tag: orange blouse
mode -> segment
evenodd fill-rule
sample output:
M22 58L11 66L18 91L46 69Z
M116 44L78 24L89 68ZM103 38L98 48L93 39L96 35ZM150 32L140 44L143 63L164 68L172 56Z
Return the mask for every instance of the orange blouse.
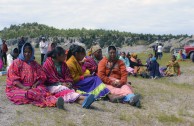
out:
M117 61L110 75L110 77L112 77L121 81L119 82L123 85L127 83L127 79L128 73L126 70L126 67L123 61L121 60L117 60ZM114 62L109 62L107 58L105 57L99 62L98 67L98 75L101 79L103 82L104 83L110 85L112 84L112 82L107 75L108 75L109 72L111 67L112 67L113 63Z

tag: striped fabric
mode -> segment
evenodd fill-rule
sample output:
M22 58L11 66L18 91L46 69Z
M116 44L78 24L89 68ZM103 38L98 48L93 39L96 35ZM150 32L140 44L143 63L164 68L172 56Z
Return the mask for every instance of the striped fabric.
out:
M51 96L51 95L48 91L44 85L45 79L46 81L46 76L40 65L34 61L33 61L30 63L29 64L19 59L15 59L17 60L14 60L8 71L6 83L7 83L6 88L6 94L9 100L13 102L18 105L23 104L32 104L41 107L51 106L55 106L56 100L58 99L54 96ZM31 89L27 90L22 89L16 86L16 85L18 82L22 84L23 86L27 86L31 87ZM38 81L40 81L41 82L37 88L33 88L32 89L33 84Z
M47 87L50 93L51 93L57 97L63 97L63 98L66 103L73 102L78 98L80 97L80 94L76 93L75 91L70 89L63 85L61 84L66 83L72 83L73 81L72 77L71 76L70 72L65 62L61 64L61 69L62 67L60 74L58 73L55 65L52 59L52 58L48 57L43 66L43 68L47 76Z

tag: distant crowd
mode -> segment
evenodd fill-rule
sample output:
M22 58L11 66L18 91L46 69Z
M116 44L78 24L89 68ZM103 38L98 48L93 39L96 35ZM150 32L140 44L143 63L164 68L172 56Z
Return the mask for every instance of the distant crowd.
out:
M154 54L149 54L145 64L142 63L137 54L133 53L119 52L116 46L109 46L105 55L102 55L102 48L97 44L93 45L88 52L80 45L72 44L67 51L55 43L49 43L43 36L39 44L41 55L41 65L35 61L35 52L33 47L30 43L26 43L23 37L22 37L18 44L18 47L12 49L7 56L8 48L4 39L1 51L0 66L1 70L5 65L7 73L6 86L6 92L7 98L15 104L19 105L24 104L32 104L41 107L53 107L55 106L60 109L64 109L64 103L78 103L84 108L90 108L92 103L98 100L108 100L111 102L118 102L128 104L135 107L141 107L141 99L140 95L134 93L131 84L128 80L128 76L142 77L145 78L157 79L162 77L177 76L181 74L180 69L179 61L184 60L184 56L180 50L178 56L172 56L171 59L165 67L160 67L157 59L162 60L162 45L158 45L154 49Z

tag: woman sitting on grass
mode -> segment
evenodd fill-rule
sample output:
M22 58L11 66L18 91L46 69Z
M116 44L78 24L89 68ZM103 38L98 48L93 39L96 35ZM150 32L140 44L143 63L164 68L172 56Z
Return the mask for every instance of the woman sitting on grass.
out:
M60 98L59 97L58 102L56 97L51 95L48 91L44 85L45 79L46 81L46 76L40 65L35 61L34 60L34 50L31 44L29 43L25 43L27 44L24 44L21 50L21 52L18 59L14 60L10 67L8 71L6 83L7 83L6 88L6 94L9 100L18 105L23 104L32 104L40 107L53 106L57 105L58 108L62 108L64 103L64 101Z
M138 73L140 75L145 72L145 69L141 66L146 66L148 65L143 65L140 61L140 59L137 59L137 54L133 53L132 55L131 53L131 58L129 59L130 63L130 67L134 69L134 75L136 76Z
M177 60L176 61L176 56L173 55L171 61L170 60L167 66L167 68L164 74L166 75L164 76L176 76L180 75L180 66Z
M104 83L102 83L102 82L98 76L93 76L91 72L90 74L90 71L84 67L82 67L83 64L81 63L86 54L86 52L84 48L78 45L71 45L69 51L68 50L67 60L67 64L70 70L70 72L73 78L74 84L73 83L73 88L77 90L75 91L78 92L82 94L87 96L89 94L94 94L97 99L99 98L103 98L104 97L108 94L109 94L109 90L106 87Z
M150 78L155 79L159 78L160 76L159 66L158 62L157 62L155 57L152 57L150 60L150 62L148 66L148 70L150 75Z
M90 50L90 56L86 56L84 59L84 62L82 67L84 67L90 71L90 73L95 74L97 73L98 64L99 62L102 58L102 50L100 46L99 45L95 45L91 47Z
M121 60L125 63L126 69L128 73L133 74L134 74L134 69L130 67L130 63L128 57L126 57L126 53L124 52L122 52L120 57L118 58ZM129 55L129 54L128 53L128 55Z
M75 92L72 88L73 80L70 73L69 69L64 61L66 56L65 54L65 50L61 47L57 47L52 51L51 50L50 55L45 62L43 66L44 69L47 76L47 87L50 92L51 93L57 97L62 97L66 103L69 103L76 102L83 105L81 106L84 108L89 108L91 104L95 101L94 95L90 95L86 97L79 94Z
M140 96L133 93L132 88L128 83L127 80L128 73L127 73L125 65L123 61L121 60L119 60L119 56L115 46L109 46L108 49L108 56L103 58L99 63L98 68L98 75L106 85L106 87L110 90L111 94L116 95L114 96L122 97L122 102L127 103L131 104L130 105L139 107L140 105Z

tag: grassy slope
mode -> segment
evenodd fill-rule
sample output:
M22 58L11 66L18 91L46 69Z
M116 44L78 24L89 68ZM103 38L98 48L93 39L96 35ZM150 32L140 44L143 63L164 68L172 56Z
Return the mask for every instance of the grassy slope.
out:
M55 108L40 108L30 105L19 105L21 106L14 105L9 101L7 100L4 92L5 86L5 77L0 77L0 125L19 125L23 126L30 125L54 125L58 126L63 125L67 125L71 126L78 125L115 125L138 125L136 126L145 125L149 126L152 125L189 125L194 125L194 68L192 62L181 62L181 70L183 73L180 77L164 78L157 80L152 80L139 78L129 77L129 81L131 81L135 92L139 93L143 96L142 101L142 108L138 109L130 106L126 104L115 104L105 101L99 101L93 104L93 108L88 110L82 109L80 105L74 104L65 104L66 111L59 110ZM159 61L163 67L170 58L170 54L165 54L162 61ZM140 56L141 59L146 59L147 55L146 53ZM38 52L37 50L36 56L36 60L40 61L40 56L37 56Z

